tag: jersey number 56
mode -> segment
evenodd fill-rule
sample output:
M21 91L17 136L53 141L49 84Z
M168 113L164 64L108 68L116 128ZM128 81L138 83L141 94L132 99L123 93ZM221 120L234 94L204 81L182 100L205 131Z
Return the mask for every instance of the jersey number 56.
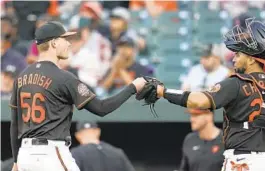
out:
M32 95L31 93L25 92L21 92L20 94L20 98L21 108L23 109L27 109L27 113L22 113L22 117L24 122L29 122L30 118L35 123L40 123L44 121L45 119L45 110L42 106L38 105L37 104L37 100L44 103L45 99L41 93L36 93ZM25 99L29 99L29 102L33 102L31 104L26 102L25 103ZM38 111L39 115L39 116L36 115L36 111Z

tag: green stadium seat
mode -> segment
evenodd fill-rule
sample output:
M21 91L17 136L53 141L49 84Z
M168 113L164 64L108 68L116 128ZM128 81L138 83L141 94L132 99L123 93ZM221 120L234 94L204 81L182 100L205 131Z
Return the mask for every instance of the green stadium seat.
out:
M180 87L181 83L180 79L183 74L185 73L186 69L179 67L174 68L173 66L163 65L165 64L160 64L157 68L155 74L156 78L157 78L163 82L166 86L169 86Z
M261 20L262 18L262 10L258 8L248 8L248 9L247 13L251 16L256 18L254 19Z

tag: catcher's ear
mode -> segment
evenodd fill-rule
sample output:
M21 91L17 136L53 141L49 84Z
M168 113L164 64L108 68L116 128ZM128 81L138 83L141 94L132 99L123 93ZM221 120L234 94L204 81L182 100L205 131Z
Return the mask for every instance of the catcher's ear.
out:
M249 64L252 65L257 61L253 58L251 56L249 59L248 57Z

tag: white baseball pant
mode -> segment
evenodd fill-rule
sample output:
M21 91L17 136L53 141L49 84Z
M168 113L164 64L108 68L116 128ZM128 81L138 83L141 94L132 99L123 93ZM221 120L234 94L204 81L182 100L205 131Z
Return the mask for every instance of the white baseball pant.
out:
M222 171L265 171L265 152L251 152L251 154L244 154L234 155L234 149L228 149L230 150L225 150L224 154L225 158L223 165Z
M73 157L72 156L68 146L66 146L64 141L56 141L48 140L48 144L46 145L32 145L32 139L28 138L24 138L22 142L21 146L19 150L17 163L18 167L18 171L80 171Z

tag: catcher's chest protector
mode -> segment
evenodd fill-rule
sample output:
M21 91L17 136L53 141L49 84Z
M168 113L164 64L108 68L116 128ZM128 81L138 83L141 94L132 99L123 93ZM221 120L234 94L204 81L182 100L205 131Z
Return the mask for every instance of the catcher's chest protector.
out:
M239 80L240 90L236 90L234 91L239 91L238 96L235 101L236 101L236 106L233 107L234 110L231 110L232 107L230 106L228 111L231 111L227 113L226 112L227 117L237 122L241 120L249 120L251 114L256 113L256 116L261 115L265 115L264 101L265 97L265 74L261 73L256 73L252 74L234 74L229 77L237 77ZM247 106L247 109L242 106ZM254 116L252 121L254 120L255 116L253 115ZM242 109L244 108L244 112Z

